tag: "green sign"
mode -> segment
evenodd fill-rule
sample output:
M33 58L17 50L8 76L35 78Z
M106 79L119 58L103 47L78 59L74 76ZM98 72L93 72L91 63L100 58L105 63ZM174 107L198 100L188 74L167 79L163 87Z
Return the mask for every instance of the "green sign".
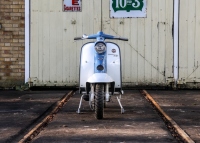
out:
M143 0L113 0L112 7L115 12L120 10L124 10L128 12L130 12L132 10L138 10L142 11L142 9L144 5Z
M110 7L111 13L111 17L146 17L146 0L110 0Z

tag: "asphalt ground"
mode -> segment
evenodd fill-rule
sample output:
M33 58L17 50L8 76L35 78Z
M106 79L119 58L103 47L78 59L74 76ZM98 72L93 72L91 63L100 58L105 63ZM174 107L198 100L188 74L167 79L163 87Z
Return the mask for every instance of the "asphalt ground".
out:
M176 142L167 129L161 118L144 97L138 90L125 90L125 93L122 97L121 101L126 113L121 115L119 106L115 96L113 96L111 101L105 110L104 119L100 120L95 119L94 112L89 109L88 102L84 101L81 109L82 113L78 114L76 113L80 99L78 92L73 96L70 99L44 130L37 136L31 141L35 143L42 142L94 142L134 142L138 143L145 142L150 142L154 143L161 142L161 143ZM0 91L0 142L14 142L14 138L19 137L23 130L24 130L46 111L49 107L59 100L70 91L61 91L55 90L57 91ZM196 143L200 142L200 90L178 90L174 91L166 90L146 90L156 101L167 114L192 138Z
M173 143L177 142L172 136L167 129L164 123L157 113L152 107L149 103L144 97L138 90L126 90L121 100L123 107L124 105L125 112L126 113L122 114L116 98L114 95L110 101L104 111L104 120L99 120L95 119L94 112L90 110L89 106L87 101L83 101L80 115L75 112L77 111L80 99L80 95L77 93L73 96L70 99L65 105L63 109L55 116L53 121L32 141L35 143L41 142L45 143L50 142L58 143L56 142L62 143L71 142L69 143L78 142L83 142L87 143L94 142L106 142L125 143L129 142L140 143L146 142L151 143Z
M200 143L200 90L177 90L173 91L155 90L150 90L146 91L148 92L167 114L188 134L196 143Z
M16 138L19 138L30 125L34 123L37 119L39 117L53 104L57 101L61 99L65 94L69 92L70 91L63 91L65 90L59 91L54 91L50 90L52 91L0 91L0 143L9 142L16 142Z

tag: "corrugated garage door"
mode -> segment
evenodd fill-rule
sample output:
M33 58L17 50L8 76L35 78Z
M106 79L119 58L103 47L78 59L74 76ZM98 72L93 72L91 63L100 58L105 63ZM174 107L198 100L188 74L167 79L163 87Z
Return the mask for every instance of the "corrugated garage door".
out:
M30 44L30 79L34 86L43 86L45 85L50 86L54 85L59 86L77 86L79 81L79 58L82 41L74 42L73 37L80 36L84 33L95 33L100 30L101 18L101 2L98 0L88 0L83 2L82 5L83 9L82 12L63 12L62 8L62 4L63 0L31 0L31 27L30 38L31 36Z
M123 84L125 86L167 85L169 80L173 78L172 68L173 64L173 37L172 33L173 17L173 0L147 0L147 18L118 18L114 19L109 17L109 11L110 0L102 0L102 16L103 20L101 24L101 0L87 0L82 1L82 12L62 12L62 0L31 0L31 30L30 35L31 39L30 54L30 78L34 85L62 85L71 86L78 85L79 77L79 54L82 41L76 42L73 41L73 37L82 35L83 33L88 34L95 33L100 30L102 23L103 31L106 33L130 38L128 42L116 42L121 46L122 60Z
M200 87L200 84L197 83L200 82L200 31L200 10L199 8L200 4L200 0L180 0L180 19L179 26L180 24L179 35L179 84L183 85L187 87Z
M140 86L153 85L167 85L169 80L171 81L173 74L172 68L173 62L173 37L172 33L173 17L173 0L147 0L147 18L118 18L114 19L109 17L109 2L103 0L103 28L104 32L110 33L116 35L127 37L129 38L129 42L118 42L121 47L123 67L123 85L131 86L142 85Z

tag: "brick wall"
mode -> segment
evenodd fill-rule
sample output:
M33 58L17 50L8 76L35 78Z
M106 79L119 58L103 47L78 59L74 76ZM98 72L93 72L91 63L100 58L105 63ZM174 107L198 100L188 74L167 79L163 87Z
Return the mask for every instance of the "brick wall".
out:
M12 87L18 85L20 85L24 83L25 68L25 63L24 59L25 55L25 43L24 39L25 37L25 0L0 0L0 24L2 24L2 28L0 30L0 87Z

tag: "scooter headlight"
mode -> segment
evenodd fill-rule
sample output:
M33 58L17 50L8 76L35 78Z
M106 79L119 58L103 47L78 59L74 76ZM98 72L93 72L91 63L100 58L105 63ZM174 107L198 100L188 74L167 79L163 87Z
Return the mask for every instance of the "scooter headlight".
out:
M105 43L101 42L99 42L95 44L95 49L98 53L102 53L106 51L106 47Z

